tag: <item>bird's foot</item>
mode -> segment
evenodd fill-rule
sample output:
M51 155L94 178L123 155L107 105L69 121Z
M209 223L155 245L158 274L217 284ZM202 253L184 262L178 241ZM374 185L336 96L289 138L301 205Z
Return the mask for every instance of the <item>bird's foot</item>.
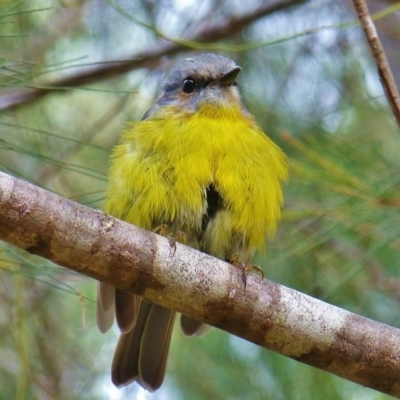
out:
M237 253L232 256L230 260L231 264L240 269L242 273L242 278L244 285L245 289L246 288L247 282L247 277L249 273L258 273L263 281L264 277L264 273L260 266L253 264L247 264L243 262L239 261L239 253L238 255Z
M168 225L166 224L161 224L155 228L153 232L165 237L169 240L170 247L173 249L173 255L175 255L176 249L176 242L180 243L185 244L187 240L187 238L186 234L182 231L177 231L175 234L168 232Z

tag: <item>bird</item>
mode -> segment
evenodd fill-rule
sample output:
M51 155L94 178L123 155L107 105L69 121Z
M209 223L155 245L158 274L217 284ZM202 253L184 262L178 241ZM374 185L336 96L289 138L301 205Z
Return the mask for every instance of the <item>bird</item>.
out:
M163 83L160 94L155 103L144 115L140 121L128 123L111 155L105 210L108 214L148 230L156 231L165 226L172 236L182 231L187 245L226 261L238 260L247 264L256 250L264 251L267 238L272 237L280 218L283 201L282 186L288 175L288 165L286 155L264 132L244 106L236 81L241 69L233 60L221 55L206 53L184 59L176 64ZM151 393L163 384L174 321L176 313L129 292L118 290L107 283L99 282L97 297L97 323L100 331L104 333L111 327L115 318L121 332L114 355L111 370L112 381L118 388L136 382ZM201 335L209 328L206 324L181 315L181 327L186 336Z

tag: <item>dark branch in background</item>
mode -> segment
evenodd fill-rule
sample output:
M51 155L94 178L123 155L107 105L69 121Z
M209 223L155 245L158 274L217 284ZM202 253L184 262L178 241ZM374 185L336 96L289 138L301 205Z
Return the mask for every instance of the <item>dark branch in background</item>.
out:
M169 240L71 201L0 172L0 239L88 276L105 281L120 289L132 291L154 302L215 326L266 348L355 382L400 398L400 330L356 315L254 275L248 275L246 289L243 284L242 274L238 268L181 244L171 245Z
M102 80L113 78L139 68L154 68L159 65L161 57L173 55L189 48L184 44L184 40L188 41L205 43L213 41L213 42L230 37L244 29L256 20L268 15L305 2L307 0L281 0L273 3L269 2L247 13L240 15L228 18L215 24L202 24L198 32L190 37L180 40L179 43L173 42L168 42L164 39L160 39L152 47L152 49L132 56L130 60L119 62L112 62L101 65L89 71L80 73L60 80L55 82L44 83L40 85L32 83L32 88L19 88L5 92L0 95L0 111L9 110L43 97L52 92L90 84Z
M367 6L365 0L353 0L353 4L356 10L374 58L377 65L379 76L386 95L386 97L390 105L398 126L400 129L400 99L398 90L389 64L384 50L379 38L373 21L371 17Z

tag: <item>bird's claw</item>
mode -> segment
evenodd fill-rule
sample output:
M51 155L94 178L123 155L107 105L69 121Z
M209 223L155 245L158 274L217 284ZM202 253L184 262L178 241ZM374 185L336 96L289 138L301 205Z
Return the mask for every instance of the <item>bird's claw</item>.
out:
M264 273L260 266L253 264L247 264L240 261L239 260L239 254L234 254L230 260L231 264L240 269L242 273L242 278L244 285L245 289L247 285L247 275L252 272L257 273L260 275L262 281L264 278Z
M185 244L187 240L187 235L182 231L177 231L175 235L171 233L168 233L168 225L166 224L161 224L155 228L153 232L158 234L167 238L169 242L171 248L173 248L173 255L175 255L176 249L176 242L180 243Z

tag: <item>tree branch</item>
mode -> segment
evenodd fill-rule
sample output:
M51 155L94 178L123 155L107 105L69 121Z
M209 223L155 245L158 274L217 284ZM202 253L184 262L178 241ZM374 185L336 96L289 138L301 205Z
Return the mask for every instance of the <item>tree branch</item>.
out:
M239 16L231 16L220 22L213 24L203 24L191 37L174 42L167 42L165 39L161 38L153 45L151 49L132 56L127 61L113 62L103 64L89 71L82 72L59 80L54 82L44 83L40 85L32 83L31 88L27 87L8 90L0 94L0 111L9 110L16 108L21 105L29 103L56 91L63 90L90 84L99 81L116 77L136 69L143 68L154 68L158 66L162 57L164 56L176 54L188 48L188 45L184 42L204 42L217 41L229 37L244 29L256 20L265 16L302 3L307 0L276 0L275 2L263 4L257 8Z
M365 0L353 0L353 4L356 10L373 56L377 66L380 79L387 99L389 103L398 126L400 129L400 99L399 94L392 72L383 47L379 38L373 21L371 17L367 6Z
M174 246L165 238L143 230L0 172L0 239L66 267L91 277L108 282L120 289L132 291L154 302L215 326L271 350L358 383L400 398L400 330L348 312L267 280L251 275L244 289L241 272L231 265L178 243Z

